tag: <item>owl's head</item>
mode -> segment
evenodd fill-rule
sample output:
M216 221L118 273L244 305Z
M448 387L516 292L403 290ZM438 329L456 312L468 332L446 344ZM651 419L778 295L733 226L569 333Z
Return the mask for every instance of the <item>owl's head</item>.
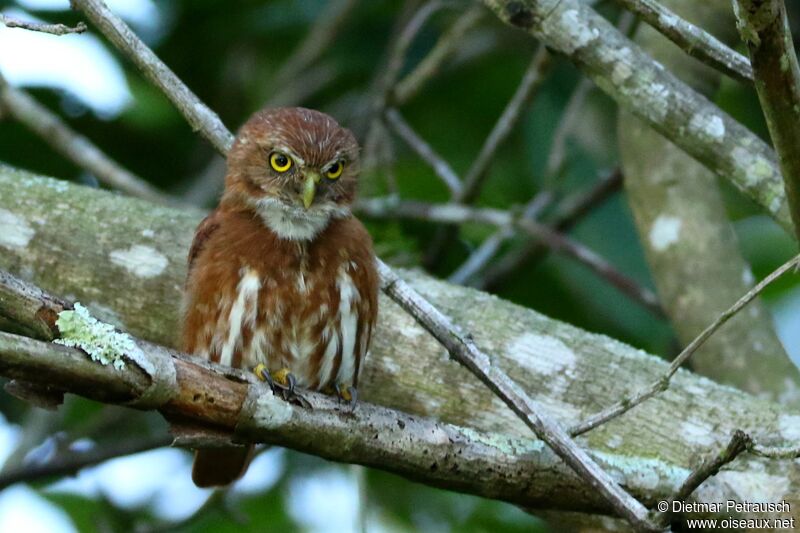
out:
M355 197L359 166L358 145L352 133L326 114L305 108L275 108L261 110L253 115L241 128L228 155L228 170L223 201L243 204L258 213L266 225L282 238L297 240L311 240L333 219L349 216L351 205Z

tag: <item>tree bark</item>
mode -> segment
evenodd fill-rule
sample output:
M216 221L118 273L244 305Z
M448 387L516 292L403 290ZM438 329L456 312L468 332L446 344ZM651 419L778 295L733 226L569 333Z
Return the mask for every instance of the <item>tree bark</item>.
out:
M622 112L619 119L619 137L627 195L659 294L680 341L687 344L731 303L753 285L753 276L749 266L742 257L714 175L671 142L629 113ZM692 358L691 366L701 374L753 393L800 406L800 372L788 357L774 331L770 315L758 301L754 303L713 336ZM720 74L690 57L650 27L642 26L634 40L657 60L699 92L710 97L718 89ZM690 0L669 0L662 4L678 15L716 35L723 42L736 42L737 36L730 2L715 0L699 4Z
M82 301L97 315L147 339L171 345L178 328L177 314L185 272L185 256L201 213L163 207L0 167L0 268L6 268L56 294ZM606 337L588 333L478 291L447 284L410 271L404 274L413 286L462 327L472 333L478 346L494 357L492 361L544 406L562 425L569 426L618 399L647 385L666 368L661 360ZM797 441L800 414L682 371L676 375L669 390L579 439L597 461L647 505L674 493L700 458L723 449L734 429L743 429L764 442ZM360 388L363 400L483 432L502 434L516 442L535 439L521 421L467 371L449 360L444 349L395 304L382 296L379 324ZM736 500L792 502L795 515L800 507L800 466L794 461L779 462L746 455L706 482L692 497L700 501ZM591 509L595 494L562 491L560 482L544 488L550 493L549 508ZM509 457L519 452L505 440L490 445ZM545 451L540 464L547 470L552 452ZM562 467L555 479L569 471Z
M579 0L483 0L500 19L527 32L554 50L564 54L623 108L634 114L714 172L726 179L768 212L788 231L794 234L787 201L775 154L766 143L650 58L641 48L629 40L589 6Z

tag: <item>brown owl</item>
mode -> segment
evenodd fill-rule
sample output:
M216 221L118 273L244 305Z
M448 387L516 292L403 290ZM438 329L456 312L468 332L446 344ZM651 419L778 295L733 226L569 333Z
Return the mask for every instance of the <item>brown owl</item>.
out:
M263 109L252 116L241 129L230 152L223 196L219 205L198 227L190 252L184 303L182 345L185 352L225 365L254 370L262 377L289 389L298 387L338 393L346 400L355 401L355 390L377 316L378 278L370 235L349 210L355 196L359 166L358 146L353 134L324 113L302 108ZM225 485L239 478L247 468L252 449L202 449L196 452L192 478L198 486Z

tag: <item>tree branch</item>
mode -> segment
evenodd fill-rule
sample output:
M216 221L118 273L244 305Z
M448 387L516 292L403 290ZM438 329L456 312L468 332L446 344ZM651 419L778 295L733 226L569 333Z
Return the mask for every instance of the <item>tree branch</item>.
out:
M563 53L623 108L630 111L685 151L732 184L768 212L787 230L792 230L792 224L774 152L755 135L659 65L586 4L577 0L483 0L504 22L525 31L554 50Z
M12 233L0 233L4 247L0 267L10 268L50 290L75 296L99 314L135 333L167 343L174 342L181 289L185 275L185 254L202 213L159 207L93 189L65 184L0 167L0 210L18 221ZM547 413L565 424L640 389L667 367L662 361L616 341L582 331L482 293L405 272L404 277L458 325L471 331L479 348L493 355L492 365L517 378L519 387L545 405ZM411 418L434 416L452 425L475 428L466 433L487 438L505 464L519 465L516 452L534 449L530 466L524 466L525 486L541 496L536 507L609 510L608 506L544 446L532 442L528 429L468 371L447 361L440 344L429 336L403 311L382 295L380 319L359 389L364 400L411 412ZM684 372L677 373L669 390L584 438L593 458L647 505L673 495L689 472L691 458L706 452L709 446L722 445L730 432L742 427L759 440L790 438L795 413ZM774 463L758 457L732 463L726 471L707 481L708 490L699 491L698 501L708 501L709 496L736 499L741 493L773 502L798 490L793 463ZM58 380L46 362L35 372L44 380ZM432 462L425 462L418 476L444 475L439 461L436 474L429 473ZM767 493L742 480L761 480L756 487L771 487ZM75 352L86 364L112 372ZM46 345L71 359L72 351ZM304 439L318 441L316 426ZM491 473L488 469L471 475L475 480ZM128 401L123 385L116 400ZM406 456L398 452L394 457L403 466ZM245 386L225 379L225 387ZM340 453L349 453L347 445L337 447ZM129 364L125 373L136 371L136 365ZM209 419L228 419L219 413ZM20 362L32 360L19 355Z
M584 480L604 497L618 515L624 517L638 530L646 531L655 530L648 517L648 510L624 490L582 450L554 420L501 370L493 364L489 356L479 350L472 339L460 333L456 326L396 275L383 263L379 261L378 265L383 290L413 317L447 349L451 357L467 368L491 390L542 440Z
M477 350L472 343L461 340L461 344L474 350L472 355L486 361L472 359L468 361L458 357L458 353L450 352L477 375L517 413L529 426L540 437L586 481L606 498L617 513L626 518L639 530L653 530L647 515L647 509L625 491L582 450L578 447L560 427L539 411L538 406L501 371L490 366L491 374L486 373L488 358ZM73 0L73 5L80 6L94 23L103 29L115 45L129 53L134 61L162 91L166 92L184 114L202 110L206 121L194 123L195 116L186 116L196 128L210 128L206 133L210 139L219 139L219 135L230 141L231 135L215 114L201 103L196 97L133 33L122 21L113 15L100 0ZM451 349L455 348L452 328L443 315L427 302L416 295L414 308L419 313L412 316L417 320L428 325L438 322L440 328L450 330L450 336L437 340L450 343ZM385 289L396 298L413 296L413 293L391 291L392 286L402 287L391 270L379 261ZM225 153L230 146L230 142L220 144L216 147ZM431 2L429 12L433 12L439 2ZM419 14L414 17L422 23L427 17ZM412 38L399 39L401 45Z
M46 33L59 36L78 33L79 34L87 31L87 27L84 22L79 22L74 28L60 23L52 24L27 21L23 21L12 18L0 13L0 22L9 28L19 28L31 31Z
M401 105L412 99L431 78L439 72L443 64L458 48L464 35L478 23L486 9L479 5L475 5L463 13L440 38L433 48L413 70L394 85L391 102L397 105Z
M703 29L687 21L671 11L655 0L615 0L628 10L635 14L678 46L687 54L707 64L711 67L727 75L744 83L753 83L753 70L747 58L730 48Z
M163 92L185 117L194 131L199 132L221 153L226 153L233 141L233 136L227 129L216 114L198 99L194 94L135 34L122 20L111 12L102 0L70 0L73 9L80 9L95 26L121 51L132 61L147 78Z
M800 73L783 0L736 0L735 10L742 39L747 43L756 80L756 87L761 105L778 158L797 238L800 239L800 126Z
M129 439L112 444L97 445L87 451L79 452L71 451L60 453L46 462L40 464L22 465L12 470L0 474L0 491L14 484L22 482L27 483L74 474L87 467L94 466L111 459L143 452L170 445L172 439L165 436L158 436L154 437L144 437ZM3 334L0 332L0 346L3 346Z
M680 353L671 363L667 372L647 388L619 401L612 406L590 417L578 425L570 429L570 434L576 436L591 430L626 412L667 389L671 379L681 366L723 325L754 299L768 286L777 279L790 270L800 266L800 254L786 262L774 271L744 295L705 329L690 343Z
M750 266L742 255L734 227L729 217L717 177L702 165L630 113L621 112L617 124L620 154L625 176L626 198L632 211L640 242L659 296L681 347L686 346L730 305L751 288L755 281ZM695 371L717 381L791 405L800 405L800 372L785 351L775 331L773 321L767 308L757 301L720 330L691 358L690 365ZM722 75L684 54L665 38L651 28L642 26L634 39L663 66L703 94L715 95ZM699 9L696 0L660 0L678 15L706 29L728 44L739 41L730 0L706 0Z
M653 313L660 316L664 314L655 294L621 272L595 252L565 235L533 220L525 216L516 216L509 212L490 208L474 208L459 204L433 204L411 201L398 201L391 198L373 198L359 202L356 206L356 211L364 216L376 218L389 217L402 217L444 223L455 223L476 222L492 224L500 228L514 227L532 237L553 251L560 252L584 265L622 292Z
M94 175L102 183L131 195L159 203L169 203L169 197L138 176L133 174L108 156L88 139L73 130L57 116L26 93L9 85L0 72L0 107L8 111L11 116L44 140L57 152Z
M462 188L461 180L446 161L437 153L433 149L427 142L416 134L416 133L396 109L391 108L386 111L385 116L388 123L392 128L414 151L421 158L429 164L436 174L451 192L451 195L459 194Z
M573 194L558 204L556 212L548 222L547 226L560 233L566 233L586 215L620 190L623 181L621 170L617 168L611 172L598 178L597 182L586 189ZM484 289L497 286L505 277L525 264L537 258L541 258L549 249L538 240L532 239L521 245L518 249L510 251L492 266L482 275L471 281L470 285L477 288Z

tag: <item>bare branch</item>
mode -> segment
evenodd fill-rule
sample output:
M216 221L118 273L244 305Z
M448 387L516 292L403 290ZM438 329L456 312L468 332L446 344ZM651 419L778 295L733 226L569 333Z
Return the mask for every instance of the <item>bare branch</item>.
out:
M163 92L181 112L194 130L200 133L221 153L226 153L233 141L233 136L227 129L216 114L197 98L191 90L176 76L174 72L157 57L135 34L122 20L111 12L102 0L71 0L72 7L82 10L92 23L121 51L134 63L147 78Z
M320 12L316 20L308 30L306 36L297 46L273 78L272 83L274 87L281 89L297 77L320 57L334 41L344 23L357 4L359 0L335 0L326 4L326 8Z
M396 109L391 108L386 111L385 115L388 123L394 130L422 159L428 163L454 196L459 194L462 189L461 180L446 161L437 153L433 149L425 140L420 137L416 133Z
M800 127L800 71L783 0L736 0L735 9L737 24L743 39L747 44L756 79L756 87L761 105L778 158L796 235L800 240Z
M552 64L552 57L544 46L539 46L531 61L526 69L516 90L493 127L463 179L463 186L459 194L453 196L453 201L457 203L471 203L479 194L489 168L497 151L513 130L521 118L523 112L544 80ZM453 228L442 228L436 233L426 254L425 263L429 266L437 263L446 243L451 240L453 233Z
M84 22L79 22L74 28L60 23L52 24L27 21L23 21L9 17L0 12L0 20L7 28L19 28L31 31L40 32L60 36L71 34L79 34L85 32L87 28Z
M684 501L704 482L710 477L716 475L722 467L736 459L739 455L747 450L752 444L750 437L742 431L735 431L725 449L720 452L715 453L704 461L698 468L691 472L673 497L666 501L668 511L660 513L658 520L665 528L668 524L670 514L668 510L672 508L672 501Z
M108 156L88 139L73 130L56 115L39 103L24 91L12 87L0 73L0 107L4 108L11 116L44 140L57 152L92 174L102 183L131 195L162 204L171 202L170 198L143 179L133 174Z
M677 371L700 346L723 325L754 299L768 286L788 271L800 265L800 254L788 261L775 270L749 291L720 316L683 349L670 365L668 371L648 387L589 417L578 425L570 429L569 433L574 436L580 435L593 429L621 415L645 401L664 391L669 387L671 378Z
M551 185L558 176L566 158L566 143L576 123L580 117L586 98L594 87L593 83L587 77L582 77L572 94L562 114L558 125L554 133L545 169L545 178L547 185Z
M414 69L402 79L395 84L391 101L398 106L407 102L413 98L431 78L439 72L443 64L458 48L464 35L476 25L486 11L481 5L475 5L463 13L440 38L434 47Z
M229 433L209 432L206 439L220 438L222 444L230 444L230 432L241 442L263 442L287 447L341 462L355 463L395 472L428 484L532 506L544 501L546 488L530 483L529 476L541 470L542 460L550 469L558 460L543 448L523 439L496 435L436 422L432 420L361 402L355 411L343 408L337 400L314 392L302 391L312 408L306 409L285 402L252 376L193 358L182 358L163 349L151 349L147 343L139 343L148 359L157 368L175 367L177 379L169 393L170 400L159 408L163 413L193 420L205 426L221 428ZM107 402L133 402L142 395L152 380L160 379L130 363L121 371L92 362L82 351L0 332L0 374L48 382L91 399ZM503 455L493 442L503 442L519 452L512 457ZM589 508L609 509L597 498L591 498ZM582 490L580 481L572 477L576 499Z
M84 468L96 465L111 459L143 452L170 445L172 439L165 436L156 436L154 437L142 437L123 440L117 443L111 444L98 445L87 451L69 451L60 453L44 463L22 465L10 471L0 474L0 491L16 483L28 483L51 478L75 474ZM2 345L2 337L0 337L0 345Z
M564 54L622 107L630 111L685 151L732 184L772 215L784 228L791 229L792 225L782 181L773 151L759 138L658 64L637 45L633 43L585 3L578 0L529 0L525 2L506 0L483 0L504 22L523 30L553 49Z
M683 19L665 7L655 0L615 0L627 9L634 13L682 49L687 54L700 60L715 69L744 83L753 83L753 70L748 59L732 49L701 28Z
M450 356L473 373L513 411L522 419L525 424L594 489L601 493L619 515L624 517L636 528L642 530L655 530L649 521L646 508L627 493L604 471L553 421L546 415L539 406L500 369L493 365L489 356L480 351L471 339L461 334L455 325L402 280L382 262L377 260L383 290L396 302L411 315L448 350Z
M0 166L0 207L12 214L21 229L36 228L30 244L4 249L0 263L64 294L73 294L96 307L97 317L108 316L132 332L167 343L173 342L182 283L185 278L185 256L201 214L193 211L164 208L91 189L67 184ZM381 312L361 390L364 400L411 411L413 419L430 417L479 430L468 437L481 440L502 464L504 473L523 472L527 507L610 512L610 507L543 444L532 440L528 428L466 369L447 360L440 345L385 295L381 295ZM592 334L487 294L441 282L418 272L403 272L405 280L473 334L476 342L507 375L519 377L517 384L545 405L548 413L566 423L641 388L668 366L660 359L602 335ZM761 438L789 438L794 411L701 378L687 371L675 374L669 390L583 439L593 458L647 506L672 495L689 472L689 460L739 427L752 430ZM797 481L786 465L758 457L730 464L731 476L718 476L707 481L708 488L695 496L702 502L737 498L748 490L737 480L768 479L776 501L797 493ZM156 274L108 260L134 245L149 259L163 261ZM463 470L463 480L493 478L499 463L485 460L479 470ZM386 468L418 456L412 449L385 459ZM41 379L56 380L45 362L34 373ZM321 438L317 427L310 425L301 438L311 441ZM351 446L348 431L331 445L340 449ZM391 437L401 443L407 436L400 431ZM437 462L438 475L452 464ZM435 474L419 470L419 482ZM204 381L202 391L213 390L213 386ZM112 223L122 217L129 221L123 225ZM409 466L404 475L416 477ZM127 380L117 371L114 380ZM693 433L683 434L688 423ZM439 444L452 451L452 443ZM429 471L432 463L420 461Z
M392 198L375 198L359 202L355 208L361 214L372 217L403 217L445 223L455 223L474 222L491 224L501 228L513 227L533 237L553 251L560 252L576 260L590 269L625 294L655 314L661 316L663 312L654 293L619 271L612 265L592 250L563 234L524 216L515 216L506 211L488 208L474 208L459 204L433 204L411 201L398 201Z
M753 444L748 451L755 455L772 459L788 460L800 458L800 444L793 446L781 447L761 445L754 443Z
M495 255L504 242L513 236L515 232L513 227L507 226L500 229L485 240L468 258L461 266L448 277L448 282L462 284L483 269ZM539 214L553 202L553 195L546 190L535 195L528 203L522 211L522 217L534 220L538 218Z
M488 169L498 149L507 138L519 121L525 108L529 103L544 80L547 73L552 65L552 57L544 46L540 46L524 73L521 81L511 99L498 119L464 178L464 187L462 193L453 199L457 202L470 202L475 198L479 191Z

